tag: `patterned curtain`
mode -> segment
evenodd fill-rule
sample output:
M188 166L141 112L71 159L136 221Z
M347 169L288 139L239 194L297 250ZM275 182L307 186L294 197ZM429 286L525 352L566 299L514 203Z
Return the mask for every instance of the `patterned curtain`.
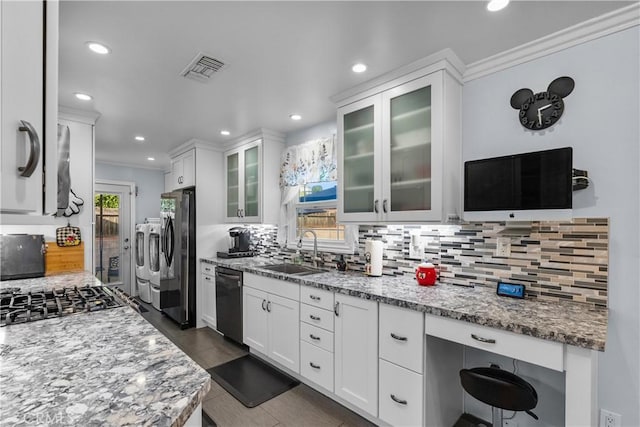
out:
M323 138L306 142L302 144L286 148L281 157L280 188L302 185L313 182L333 181L337 180L337 162L335 148L335 138L333 136L328 138Z

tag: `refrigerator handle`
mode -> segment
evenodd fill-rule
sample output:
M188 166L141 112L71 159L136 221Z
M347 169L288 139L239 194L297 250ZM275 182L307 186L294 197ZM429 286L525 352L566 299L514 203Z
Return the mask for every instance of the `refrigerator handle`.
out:
M170 239L170 243L166 244L168 252L165 253L166 257L167 265L168 268L170 266L173 260L174 252L175 232L172 218L168 216L167 221L167 228L166 239Z

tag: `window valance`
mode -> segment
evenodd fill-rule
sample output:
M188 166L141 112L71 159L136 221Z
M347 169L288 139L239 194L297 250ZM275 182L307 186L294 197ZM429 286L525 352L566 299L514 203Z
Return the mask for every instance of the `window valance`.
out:
M280 188L302 185L313 182L318 182L333 181L337 180L337 166L335 140L335 136L317 139L286 148L281 157Z

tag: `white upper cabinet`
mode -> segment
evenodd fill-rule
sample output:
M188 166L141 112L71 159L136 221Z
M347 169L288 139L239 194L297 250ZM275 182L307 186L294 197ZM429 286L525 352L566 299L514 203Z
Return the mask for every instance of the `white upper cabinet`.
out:
M434 66L425 67L340 100L338 111L339 220L346 222L444 222L460 214L460 108L461 84L451 74L447 60L442 60Z
M2 189L1 209L3 213L27 213L40 215L55 212L57 202L57 40L58 2L0 2L1 32L1 110ZM46 54L48 68L46 70L42 54ZM47 159L46 170L43 162Z
M181 189L183 188L195 186L195 149L192 149L171 159L171 171L170 175L171 183L171 190Z
M280 197L279 181L280 156L284 147L282 136L271 131L262 130L241 138L225 154L225 187L226 191L225 214L227 222L254 223L264 223L275 224L278 220L279 205Z

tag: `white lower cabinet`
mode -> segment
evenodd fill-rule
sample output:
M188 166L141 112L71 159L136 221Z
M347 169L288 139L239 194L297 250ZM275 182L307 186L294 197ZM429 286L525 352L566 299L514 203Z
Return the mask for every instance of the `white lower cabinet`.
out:
M216 316L216 293L214 268L211 264L201 263L201 295L199 298L201 306L201 317L205 324L210 327L216 329L217 325Z
M378 413L378 302L344 295L336 294L335 299L336 306L335 325L335 394L341 398L372 415L377 417Z
M330 391L334 390L334 353L316 346L305 341L301 341L300 346L300 356L301 361L300 374L311 381Z
M394 426L417 426L422 425L422 418L424 394L423 389L423 376L410 370L380 359L379 374L379 418L388 423Z
M299 285L286 282L281 282L280 286L286 296L298 295L297 300L268 292L263 289L257 289L246 285L248 282L260 287L268 288L270 283L273 279L264 280L257 276L245 274L245 286L243 286L243 343L296 373L300 373L299 324Z
M379 418L388 423L395 426L416 426L423 425L424 411L424 351L425 345L424 322L424 314L416 311L380 303L379 350Z

